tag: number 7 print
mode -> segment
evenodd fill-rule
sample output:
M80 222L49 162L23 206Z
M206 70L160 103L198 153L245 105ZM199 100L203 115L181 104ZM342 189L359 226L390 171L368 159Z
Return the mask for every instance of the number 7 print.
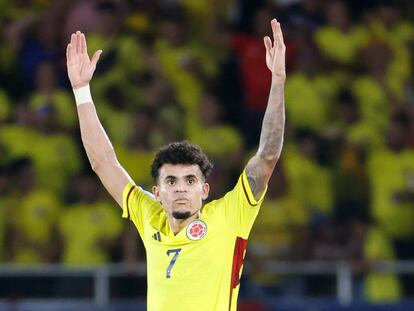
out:
M167 269L166 274L166 278L171 278L171 271L178 257L181 250L181 248L177 249L173 249L167 250L166 254L167 254L169 257L171 253L174 253L174 255Z

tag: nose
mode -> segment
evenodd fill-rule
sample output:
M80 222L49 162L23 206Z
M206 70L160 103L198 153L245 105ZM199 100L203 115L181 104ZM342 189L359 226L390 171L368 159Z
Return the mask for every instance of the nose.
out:
M176 184L175 191L176 192L187 192L187 186L185 182L179 182Z

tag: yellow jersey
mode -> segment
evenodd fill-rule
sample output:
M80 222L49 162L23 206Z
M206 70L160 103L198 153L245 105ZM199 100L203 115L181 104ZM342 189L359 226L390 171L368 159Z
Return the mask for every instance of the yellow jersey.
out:
M175 236L172 231L166 214L160 202L155 199L153 195L131 182L125 187L123 194L123 218L128 218L135 224L142 239L146 250L147 264L147 278L148 286L147 301L148 311L178 309L182 311L188 310L211 311L236 310L240 279L248 236L265 194L256 202L248 183L246 173L243 172L234 188L220 199L212 201L203 207L199 218L193 221Z

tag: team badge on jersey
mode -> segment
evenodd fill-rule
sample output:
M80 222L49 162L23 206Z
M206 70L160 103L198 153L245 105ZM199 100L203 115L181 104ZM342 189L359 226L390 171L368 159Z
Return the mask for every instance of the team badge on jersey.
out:
M203 221L199 220L195 220L188 225L186 232L187 236L189 239L194 241L202 239L206 234L207 232L207 227L205 223Z

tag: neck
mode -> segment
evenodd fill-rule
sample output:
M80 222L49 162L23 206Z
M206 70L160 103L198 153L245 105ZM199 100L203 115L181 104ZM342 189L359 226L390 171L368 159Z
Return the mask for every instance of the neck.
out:
M198 212L186 219L178 219L174 218L171 214L168 214L168 218L170 226L175 236L177 234L191 222L194 220L199 218L200 214L199 210Z

